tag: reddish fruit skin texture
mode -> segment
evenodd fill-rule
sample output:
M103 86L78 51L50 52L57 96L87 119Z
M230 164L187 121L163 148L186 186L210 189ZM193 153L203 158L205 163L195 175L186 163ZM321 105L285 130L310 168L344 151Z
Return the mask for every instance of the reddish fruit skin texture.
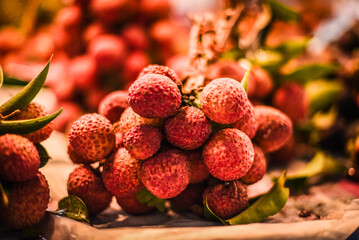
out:
M33 143L26 138L18 135L10 134L7 134L0 136L0 178L9 181L17 182L29 180L35 176L37 172L40 165L40 159L39 154L36 148Z
M201 182L205 180L209 177L209 172L206 165L204 163L202 156L202 149L196 149L198 150L188 151L187 150L186 154L191 164L191 176L190 183L197 183Z
M14 229L22 229L37 224L44 217L49 201L50 197L49 192L49 187L47 181L44 176L38 171L35 176L31 179L26 181L17 183L13 183L9 195L9 205L5 208L1 200L0 205L0 218L4 224Z
M241 181L246 184L253 184L261 180L266 172L267 166L267 164L265 156L263 152L258 146L254 145L253 144L254 152L254 160L252 165L250 169L245 176L241 178Z
M201 205L202 201L202 195L205 189L205 188L204 184L200 183L195 183L197 184L189 184L184 191L174 198L170 199L171 203L171 207L180 212L190 211L192 206L196 204Z
M143 187L143 185L140 179L141 171L141 161L136 159L124 148L120 148L120 149L108 159L105 162L102 174L103 181L106 187L113 195L118 196L131 193L137 191Z
M292 122L289 117L282 112L272 107L266 106L261 106L259 105L254 107L256 119L258 126L256 134L254 140L264 152L272 152L278 149L284 145L290 138L292 134Z
M125 195L117 196L116 195L116 200L120 207L126 212L132 214L144 214L149 212L153 210L154 208L155 207L150 207L146 205L139 202L137 198L137 192L133 192L135 193L130 193Z
M188 150L192 150L201 147L209 137L212 131L210 121L206 117L204 113L199 109L195 107L190 106L186 106L179 109L174 116L171 117L166 120L164 128L165 128L166 139L173 145L182 149Z
M179 84L181 84L181 82L178 77L176 73L171 69L169 67L160 65L148 65L147 67L143 68L138 77L139 78L146 74L156 74L163 75L171 79L174 83Z
M165 199L172 198L178 195L186 188L189 183L191 175L191 170L190 163L187 157L184 153L179 150L175 149L168 149L150 158L144 162L141 171L141 179L146 188L153 194L159 198Z
M271 91L273 88L273 81L270 75L263 69L257 66L253 66L251 69L251 72L253 76L253 82L254 88L252 92L252 94L247 93L250 97L252 96L261 99L265 98Z
M146 118L142 117L133 111L131 107L127 107L129 108L125 109L121 116L119 121L114 124L115 132L121 132L124 136L127 132L127 131L135 126L143 124L148 124L159 128L163 127L164 119L158 118Z
M211 175L223 181L229 181L236 180L244 176L249 171L254 159L254 152L252 143L248 136L243 132L237 129L231 128L223 129L215 133L205 145L203 151L203 159Z
M47 112L43 106L37 103L33 102L31 102L27 107L22 110L20 114L15 116L10 119L15 120L21 120L37 118L42 117L48 115L48 113ZM32 133L24 135L23 136L27 138L34 143L39 143L49 138L52 133L54 129L54 124L55 123L51 122L41 129L38 130Z
M76 57L72 59L70 64L69 65L69 76L74 83L77 88L78 89L84 91L84 89L88 89L95 86L97 78L97 69L96 62L91 56L87 55L82 55Z
M182 96L180 91L176 84L172 80L165 76L157 74L145 74L134 82L129 89L129 94L128 98L129 104L133 110L133 111L143 117L150 118L165 118L170 116L174 114L180 106L182 100Z
M90 166L86 166L82 165L74 169L72 173L69 176L67 184L67 190L69 195L75 195L81 199L86 204L89 214L96 214L101 212L109 206L112 199L112 195L105 187L102 181L101 177L97 176L94 171Z
M255 114L254 109L252 104L248 101L247 105L246 103L245 106L244 115L237 121L233 124L233 128L236 128L246 133L249 138L252 139L255 135L258 125L255 118Z
M203 195L203 202L205 206L206 201L209 208L219 217L223 219L228 219L233 217L239 214L246 206L248 201L247 190L246 185L237 180L238 181L233 181L225 183L221 183L213 186L208 187L205 191Z
M292 136L288 142L279 149L275 151L270 153L270 162L276 164L281 165L285 165L289 163L293 160L295 156L296 144L295 138Z
M163 137L159 129L155 127L150 125L143 124L134 127L129 130L125 135L123 141L124 146L130 153L135 158L140 160L144 160L154 155L160 148Z
M289 116L293 122L297 124L304 120L308 116L309 110L309 100L307 96L303 87L299 84L291 82L289 82L282 85L276 92L273 99L273 106L274 106Z
M86 159L90 159L94 161L101 160L110 154L113 150L115 146L115 134L112 125L108 119L101 115L94 113L90 114L86 114L82 116L76 121L73 124L69 132L69 142L71 146L76 152L77 154Z
M126 108L128 107L128 104L127 99L128 95L127 91L117 90L119 91L116 91L112 92L104 97L99 104L98 110L99 114L103 115L113 123L119 120L121 115Z
M245 103L248 99L247 95L242 85L237 81L233 79L229 78L218 78L209 83L203 90L203 91L200 95L200 100L202 107L203 111L208 118L215 122L223 124L229 124L233 123L237 121L243 116L245 108Z
M75 164L90 164L96 162L96 160L88 159L84 158L80 155L77 154L70 145L71 144L68 144L67 151L69 157L71 161Z

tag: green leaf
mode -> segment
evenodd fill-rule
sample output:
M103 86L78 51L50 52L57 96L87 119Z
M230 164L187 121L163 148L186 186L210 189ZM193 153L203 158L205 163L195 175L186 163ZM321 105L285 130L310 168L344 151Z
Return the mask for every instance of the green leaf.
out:
M247 93L248 88L248 84L250 71L250 67L246 72L241 81L241 83Z
M31 102L40 90L42 87L46 79L50 64L52 56L47 64L41 72L20 91L13 97L6 102L0 106L0 113L4 115L7 115L14 111L18 109L22 110L23 109Z
M310 38L305 38L297 40L292 40L286 41L270 49L272 50L280 53L288 60L304 52L306 49L308 45Z
M5 207L7 207L9 203L8 197L8 193L7 192L2 185L1 181L0 183L0 192L1 200L3 203Z
M3 134L7 133L20 134L20 135L27 134L34 132L42 128L52 121L53 120L62 112L63 108L61 108L61 109L54 113L50 115L38 118L33 119L21 120L0 120L0 135Z
M13 85L22 86L26 86L29 82L15 78L7 76L8 75L4 75L4 85Z
M4 77L3 72L1 65L0 66L0 87L2 87L4 81Z
M163 199L158 198L155 196L144 187L144 188L139 191L136 195L139 202L146 205L150 207L155 207L161 212L165 212L165 200Z
M298 12L291 8L275 0L265 0L264 3L267 3L270 7L274 16L278 19L287 22L298 22L300 19L300 15Z
M228 223L224 220L219 217L214 213L212 211L209 207L207 202L207 198L206 196L204 210L204 215L205 219L211 221L215 221L219 220L224 225L228 225Z
M242 212L238 215L225 221L231 225L238 224L244 224L260 222L277 213L284 207L289 197L289 189L283 186L286 180L285 172L283 172L282 176L276 181L271 189L267 193L262 196L255 202Z
M327 77L328 76L337 72L338 68L338 66L333 64L321 64L317 63L315 64L310 64L301 66L295 69L291 72L283 76L284 79L287 79L303 84L309 81Z
M74 195L68 195L70 196L64 198L59 201L58 205L58 209L56 210L56 214L70 218L79 221L90 223L87 208L84 202L78 197Z
M283 55L276 51L267 49L259 49L255 52L255 56L254 60L255 64L260 66L269 72L274 72L278 70L283 64L285 61L285 57L284 59Z
M35 146L40 156L40 164L39 168L41 168L45 166L51 158L48 154L47 150L39 143L35 144Z

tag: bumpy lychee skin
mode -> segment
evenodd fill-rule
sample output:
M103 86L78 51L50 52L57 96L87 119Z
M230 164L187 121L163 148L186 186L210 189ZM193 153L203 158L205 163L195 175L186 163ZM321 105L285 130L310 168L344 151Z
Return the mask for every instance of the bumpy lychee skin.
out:
M135 158L140 160L144 160L154 155L160 148L163 137L159 129L155 127L150 125L143 124L134 127L129 130L125 135L123 141L124 146L130 153Z
M254 109L252 104L248 101L245 105L244 115L237 121L233 124L233 128L236 128L246 133L249 138L252 139L255 135L258 125L255 118L255 114Z
M243 132L237 129L231 128L223 129L215 133L206 144L203 149L203 159L211 175L223 181L230 181L238 179L244 176L249 171L254 159L254 152L252 143L248 136Z
M69 176L67 184L67 190L69 195L75 195L81 199L85 203L90 214L96 214L101 212L106 209L109 205L112 199L112 195L105 187L101 179L90 166L81 165L73 170L73 171Z
M31 102L27 107L22 110L20 114L15 116L10 119L15 120L21 120L37 118L46 116L48 114L44 107L40 104L39 103ZM41 129L38 130L32 133L24 135L23 136L27 138L34 143L39 143L49 138L52 133L54 129L54 125L53 122L51 122Z
M125 194L127 195L115 196L116 200L120 207L126 212L132 214L144 214L149 212L153 210L154 208L155 207L150 207L144 204L140 203L137 197L136 192L132 192L134 193Z
M96 162L96 160L88 159L85 158L80 155L74 151L70 144L68 144L67 148L67 152L70 159L74 164L90 164Z
M248 99L247 95L242 85L237 81L233 79L229 78L218 78L209 83L203 90L203 91L200 95L200 100L202 107L203 112L205 113L208 118L215 122L223 124L229 124L233 123L237 121L243 116L245 108L244 104Z
M72 148L81 156L86 159L90 159L94 161L97 161L102 159L109 155L113 150L115 146L115 134L112 125L108 119L101 115L94 113L90 114L86 114L82 116L76 121L73 124L69 132L69 142Z
M294 123L298 124L305 120L309 113L309 100L305 92L304 87L294 82L289 82L282 85L276 92L273 99L273 106L274 106L289 116Z
M203 194L203 203L205 204L207 200L208 207L218 216L223 219L228 219L233 217L239 214L246 206L248 201L247 190L246 185L237 180L236 181L232 181L218 184L213 186L209 186Z
M164 199L172 198L176 196L182 192L187 186L190 180L191 174L190 162L185 154L179 150L175 149L168 149L161 152L150 158L144 162L141 171L141 179L146 188L153 194L158 197Z
M209 177L209 172L206 165L204 163L202 156L202 149L195 149L197 150L187 151L186 154L191 164L191 176L190 183L197 183L201 182L205 180Z
M143 117L150 118L165 118L170 116L174 114L180 106L182 99L180 91L176 84L169 78L165 76L157 74L145 74L134 82L129 89L129 96L128 98L129 104L133 110L133 111Z
M190 106L186 106L181 108L177 111L175 115L167 119L164 127L167 140L173 145L182 149L189 150L195 149L201 147L209 137L211 133L211 125L209 120L201 110L195 107Z
M252 165L250 169L246 174L245 176L241 178L241 181L245 183L246 184L253 184L261 180L266 172L267 166L267 164L265 156L263 152L258 146L254 145L253 144L254 152L254 160Z
M9 201L9 205L7 207L3 206L2 200L0 203L0 219L3 223L11 228L16 229L20 229L35 225L44 217L49 201L50 196L49 193L49 187L47 181L43 175L38 171L33 178L24 182L14 183L11 187L8 197Z
M108 159L105 162L102 174L103 181L106 187L113 195L118 196L131 193L137 191L143 187L140 177L141 173L141 161L136 159L124 148L120 148L120 149Z
M111 93L107 95L103 98L99 104L98 110L99 114L103 115L113 123L119 120L121 115L123 112L128 106L127 98L128 96L127 91L118 90Z
M184 191L182 191L179 195L174 198L170 199L171 205L173 209L181 212L190 211L193 205L197 204L200 205L202 204L202 195L205 189L205 185L202 183L197 183L195 184L189 184Z
M17 182L29 180L35 176L40 165L40 159L39 154L36 148L32 142L26 138L18 135L10 134L6 134L1 136L0 137L0 178L9 181Z
M140 73L138 77L141 77L146 74L157 74L166 76L171 79L174 83L179 84L181 83L177 75L173 70L166 66L159 65L155 65L149 65L143 69Z
M258 126L256 134L254 138L254 142L256 142L263 151L268 152L272 152L278 149L284 145L290 138L292 134L292 122L289 117L282 112L272 107L266 106L258 106L260 105L254 107L256 119Z

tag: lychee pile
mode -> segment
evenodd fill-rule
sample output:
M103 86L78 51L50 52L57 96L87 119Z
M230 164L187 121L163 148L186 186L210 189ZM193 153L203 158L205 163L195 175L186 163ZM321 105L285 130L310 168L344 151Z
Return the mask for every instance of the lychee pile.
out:
M74 163L81 164L68 178L68 193L77 195L88 205L91 214L100 213L110 202L110 195L115 197L122 209L131 214L141 214L152 210L153 206L147 205L138 193L145 188L151 194L160 199L169 200L173 209L177 211L188 211L202 209L205 203L218 216L225 218L234 217L248 206L247 185L255 183L262 179L267 169L266 154L277 150L288 142L292 134L292 121L282 112L274 108L266 106L253 106L248 97L245 89L239 80L226 77L213 79L200 91L196 90L194 94L184 94L181 90L181 83L173 70L165 66L153 65L145 68L130 87L127 96L127 104L123 103L124 93L119 94L113 93L100 103L100 113L86 114L75 121L69 132L69 154ZM96 200L101 207L91 208Z

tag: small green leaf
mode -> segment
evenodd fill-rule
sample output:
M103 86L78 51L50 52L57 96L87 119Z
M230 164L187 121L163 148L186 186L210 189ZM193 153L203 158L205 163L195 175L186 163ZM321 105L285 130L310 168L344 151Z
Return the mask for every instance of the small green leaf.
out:
M146 205L150 207L155 207L161 212L165 212L165 200L163 199L158 198L155 196L144 187L144 188L139 191L136 195L139 202Z
M62 112L63 108L61 108L61 109L54 113L50 115L38 118L33 119L21 120L0 120L0 135L3 134L7 133L20 134L20 135L27 134L34 132L42 128L52 121L53 120Z
M266 0L265 3L267 3L270 7L274 16L275 17L280 20L287 22L298 22L300 18L300 14L298 12L291 8L275 0Z
M0 106L0 113L4 115L10 114L12 112L18 109L22 110L23 109L31 102L40 90L42 87L46 79L50 64L52 56L47 64L41 72L20 91L13 97L11 98L6 102Z
M8 198L8 194L7 192L3 187L1 181L0 183L0 188L1 200L3 203L5 207L7 207L9 202Z
M309 81L327 77L328 76L337 72L338 68L339 67L333 64L321 64L315 63L317 64L310 64L301 66L295 69L291 72L283 76L283 78L303 84Z
M70 196L64 198L59 201L58 205L58 209L56 210L56 214L70 218L79 221L90 223L87 208L85 204L81 199L74 195L68 195Z
M4 81L4 77L3 72L1 65L0 66L0 87L2 87Z
M246 224L251 223L260 222L277 213L284 207L289 197L289 189L283 186L286 180L285 172L283 172L282 176L276 181L271 189L267 193L262 196L255 202L242 212L238 215L225 221L231 225L238 224Z
M278 70L283 64L285 61L285 57L284 59L283 55L276 51L267 49L259 49L255 52L255 56L254 60L255 64L260 66L269 72L274 72Z
M46 149L39 143L35 144L35 146L40 156L40 164L39 168L41 168L45 166L51 158L48 154Z
M281 53L288 60L302 53L306 50L307 47L310 39L308 38L305 38L297 40L292 40L286 41L272 48L270 49L272 50Z
M251 69L249 68L246 72L241 81L241 83L247 93L248 88L248 84L250 71Z
M29 82L15 78L7 76L8 75L4 75L4 85L11 85L22 86L26 86Z
M215 221L219 220L224 225L228 225L228 223L224 220L219 217L214 213L212 211L209 207L207 202L207 198L206 196L204 210L204 215L205 219L211 221Z

